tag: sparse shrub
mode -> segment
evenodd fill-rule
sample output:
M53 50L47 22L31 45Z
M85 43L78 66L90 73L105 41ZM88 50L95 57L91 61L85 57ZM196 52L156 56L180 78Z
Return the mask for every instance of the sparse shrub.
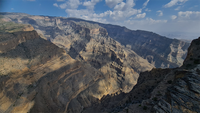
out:
M200 41L196 41L196 45L200 45Z
M126 113L128 113L128 109L126 109Z
M28 88L33 88L33 85L31 84L26 88L30 89Z
M157 96L161 96L163 95L159 93L157 94L155 95Z
M191 67L192 65L191 64L187 64L186 67L187 68Z
M24 94L22 93L18 93L18 96L22 96Z
M186 75L182 74L179 74L174 77L177 79L182 78Z
M196 69L196 71L199 75L200 74L200 70L198 69Z
M155 98L152 98L152 100L157 101L158 100L157 97L153 97Z
M200 60L199 59L195 59L194 62L194 64L200 64Z
M168 80L167 82L168 84L172 84L172 80Z
M157 96L162 96L161 92L159 90L156 95Z
M143 110L147 110L147 106L143 106Z
M138 105L141 106L141 105L142 104Z

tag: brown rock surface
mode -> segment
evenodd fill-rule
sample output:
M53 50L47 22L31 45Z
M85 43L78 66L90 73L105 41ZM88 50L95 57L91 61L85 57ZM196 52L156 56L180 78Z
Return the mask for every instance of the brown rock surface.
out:
M200 72L200 62L198 62L199 58L199 54L198 49L199 51L200 45L199 47L200 38L192 41L192 42L188 50L188 54L182 67L171 69L153 69L149 71L141 73L138 79L137 83L129 93L125 94L121 93L117 95L105 96L102 100L98 105L87 108L85 113L88 112L93 111L96 109L100 110L106 113L111 112L116 113L114 112L123 113L153 113L199 113L200 111Z
M126 48L130 49L153 65L158 68L172 68L181 66L187 54L187 48L189 47L189 43L187 43L183 41L175 39L171 39L151 32L139 30L134 31L126 28L115 25L105 24L74 18L51 17L47 16L34 16L25 14L17 13L2 13L3 16L4 14L4 18L8 18L11 22L12 21L19 23L31 24L40 34L42 34L54 43L60 47L64 47L65 48L70 46L69 43L72 43L71 36L73 35L69 35L69 32L73 32L77 37L77 32L73 31L77 31L80 27L74 27L79 25L85 28L89 28L91 33L96 35L105 33L102 37L109 35L108 36L117 41L123 46ZM73 27L69 27L68 25L72 22L76 22L72 24L75 26Z
M106 79L111 85L109 92L104 93L109 94L114 93L121 90L124 92L129 92L136 83L139 73L143 71L150 70L154 67L146 60L137 55L134 51L123 46L118 42L114 40L108 36L108 32L103 28L97 24L84 23L80 25L72 20L64 18L59 17L31 16L26 16L19 14L13 14L9 15L5 15L6 18L10 18L14 22L30 24L34 26L34 27L39 33L44 35L49 40L61 48L64 48L67 53L74 59L78 60L85 63L88 62L92 66L102 72L107 77Z
M154 67L148 63L148 61L156 65L155 58L160 60L158 65L165 67L180 63L184 55L187 44L177 41L166 39L171 46L167 54L163 57L159 52L160 43L156 43L152 44L143 40L145 45L155 51L147 51L143 57L148 59L143 59L132 50L132 45L128 44L126 47L109 37L110 30L107 34L107 29L103 28L97 24L84 22L80 24L69 19L38 16L31 16L29 17L25 14L14 14L6 15L12 21L27 23L31 24L51 42L41 39L35 31L11 33L0 33L1 40L0 42L2 49L0 55L0 82L0 112L10 113L11 112L62 112L74 113L112 112L120 112L124 113L135 112L159 112L157 113L170 112L174 113L181 112L200 112L199 95L199 83L200 64L197 50L199 50L199 39L193 41L189 49L188 55L182 67L173 69L154 69L151 71L141 73L139 77L138 73L147 70L149 70ZM140 50L146 50L148 49L138 46ZM170 58L165 63L166 56ZM138 34L142 37L144 34ZM161 48L164 48L169 45L166 45ZM156 34L152 34L152 37Z
M108 24L102 24L100 23L73 18L69 18L69 20L73 20L74 21L78 24L82 26L89 26L89 24L98 25L103 28L107 30L109 36L113 39L121 43L121 45L125 46L131 49L137 53L139 55L145 59L147 59L149 63L153 64L155 67L160 68L172 68L181 66L187 54L187 48L188 48L190 44L180 40L167 38L168 37L161 36L155 33L146 31L138 30L134 31L120 26Z
M8 46L0 55L0 61L1 65L0 70L0 108L0 112L7 113L26 112L67 112L69 104L76 98L82 99L86 101L78 102L79 106L75 108L82 112L84 107L89 106L94 102L95 102L104 95L105 95L111 92L104 90L111 87L103 74L88 64L84 64L71 58L64 50L45 40L39 37L35 30L30 32L17 32L13 34L3 33L2 38L8 39L7 44L12 46ZM13 43L12 39L19 40L23 37L25 37L24 41ZM12 36L11 41L6 37Z

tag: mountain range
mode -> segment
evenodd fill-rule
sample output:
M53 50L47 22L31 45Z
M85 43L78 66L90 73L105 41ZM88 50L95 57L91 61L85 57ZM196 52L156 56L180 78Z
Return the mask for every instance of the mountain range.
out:
M199 60L198 53L194 50L198 50L198 39L192 42L187 54L187 50L190 44L184 41L164 37L152 32L138 30L134 31L120 26L99 23L75 18L70 18L43 16L36 16L20 13L0 13L1 17L0 26L0 61L1 65L0 76L1 83L0 88L0 112L8 113L13 112L65 112L69 113L118 112L161 112L180 112L191 111L198 112L199 108L195 103L200 102L194 99L198 98L198 87L199 81L194 82L189 80L193 77L198 77L198 69ZM187 82L189 89L181 90L173 90L180 86L180 88L185 88L179 84L179 80ZM188 100L187 94L197 95L193 99ZM190 105L176 99L175 95L191 104ZM180 93L186 94L186 96L176 95ZM195 108L192 107L193 103Z

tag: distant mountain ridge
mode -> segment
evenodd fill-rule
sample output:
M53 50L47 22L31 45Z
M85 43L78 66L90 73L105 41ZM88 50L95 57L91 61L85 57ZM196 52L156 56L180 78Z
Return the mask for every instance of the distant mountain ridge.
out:
M117 25L105 24L89 21L76 18L51 17L49 16L34 16L26 14L16 13L0 13L6 18L11 21L19 23L31 24L39 34L43 34L49 40L55 41L57 36L61 35L58 33L60 32L64 37L69 35L65 34L64 33L66 28L59 29L64 25L66 25L62 22L72 21L76 23L75 24L88 28L92 27L92 29L97 28L104 28L108 32L108 36L117 41L122 45L132 50L145 59L150 63L156 67L159 68L173 67L177 67L181 66L187 53L187 48L189 47L189 43L180 40L174 39L170 39L166 37L161 36L152 32L145 31L139 30L134 31ZM57 30L57 33L52 33Z
M119 42L124 46L128 46L139 55L146 59L156 67L158 68L161 67L163 68L168 67L176 67L181 66L183 61L186 56L187 52L187 48L188 48L190 43L185 42L180 40L167 38L168 37L161 36L155 33L147 31L137 30L136 31L127 29L126 27L122 27L117 25L105 24L97 23L89 21L85 22L93 23L97 24L104 28L108 31L108 35L112 38ZM78 19L71 19L81 24L84 20Z

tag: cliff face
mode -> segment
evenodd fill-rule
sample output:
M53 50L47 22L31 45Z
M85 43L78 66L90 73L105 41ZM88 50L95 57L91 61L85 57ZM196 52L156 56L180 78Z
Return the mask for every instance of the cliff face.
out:
M105 33L102 37L106 38L106 34L113 39L117 41L125 48L133 50L134 52L140 56L145 59L155 67L160 68L169 68L177 67L181 66L187 54L187 48L189 47L189 43L182 41L174 39L170 39L151 32L136 30L137 31L127 29L127 28L114 25L104 24L73 18L50 17L46 16L35 16L17 13L2 13L3 16L8 20L13 21L19 23L31 24L36 30L39 34L42 34L54 43L60 47L69 48L69 43L72 43L71 35L69 35L72 31L74 35L79 36L76 31L81 27L77 27L78 25L84 28L89 28L91 33L96 35L100 34ZM73 21L73 27L67 26L72 23ZM83 38L85 36L84 35L80 37Z
M199 55L200 55L198 51L200 47L200 38L193 40L188 50L187 56L182 66L178 68L170 69L152 69L151 71L147 71L140 74L137 84L133 88L129 93L125 94L108 95L102 99L102 101L97 105L90 108L86 109L86 111L93 111L96 109L100 109L103 111L108 112L131 113L151 113L149 112L158 113L200 113L200 87L199 89L200 81L200 62L197 62L200 60Z
M174 39L170 39L151 32L143 31L139 30L135 31L122 27L110 25L102 25L104 24L100 25L105 28L108 32L109 36L118 41L123 45L129 47L139 55L146 59L156 67L159 68L169 68L177 67L181 66L186 56L187 52L187 48L189 47L189 43L184 42L179 40Z
M166 37L158 35L158 34L151 32L139 30L134 31L126 28L115 25L96 23L96 22L81 20L82 19L69 18L69 20L73 20L74 21L78 24L83 26L87 26L89 23L92 24L96 24L106 29L110 37L119 42L124 46L131 49L141 56L145 59L147 59L149 63L153 64L155 67L160 68L169 68L177 67L181 66L187 54L187 48L188 48L190 44L180 40L174 39L170 39Z
M138 55L140 51L134 53L132 45L134 42L125 40L132 43L127 45L114 40L112 36L109 34L112 30L108 28L105 29L102 24L84 22L84 21L79 22L74 19L59 18L55 17L33 16L22 14L14 14L5 14L6 20L21 23L28 23L33 25L37 32L29 25L28 30L23 27L15 27L14 31L8 27L0 32L0 108L0 112L10 113L11 112L66 112L70 113L107 112L134 112L138 113L154 111L155 112L199 112L199 86L199 53L196 51L199 50L199 39L193 41L189 49L188 55L182 67L173 69L152 69L152 64L164 67L177 66L163 56L170 56L165 50L166 55L161 52L171 44L170 48L173 48L173 54L170 58L177 62L181 61L187 44L179 41L160 37L153 33L150 35L146 32L140 31L136 31L131 35L135 36L135 32L141 39L134 40L139 44L136 48L140 50L146 50L146 54L140 53L147 56L147 61ZM160 44L164 40L168 45ZM152 71L142 72L139 77L139 73L150 69ZM123 31L128 33L133 32L127 30ZM158 62L153 60L158 57ZM151 44L149 39L154 40ZM145 47L151 48L151 51Z
M163 98L152 108L156 111L161 112L171 112L175 113L175 112L179 113L184 112L184 113L189 112L199 113L200 111L200 86L199 88L200 82L200 59L200 55L198 50L200 49L200 38L193 40L188 50L188 53L186 58L183 64L183 66L178 69L177 68L174 72L174 78L172 84L172 86L167 88L167 92L165 94L165 98Z
M6 33L8 32L0 33L1 40L0 67L0 112L7 113L13 113L20 112L24 113L31 112L81 112L84 108L92 105L92 103L97 102L104 95L115 92L115 90L110 82L116 82L114 81L109 81L110 79L101 72L91 66L90 63L82 63L78 61L73 59L67 54L66 54L65 50L58 47L52 43L43 39L38 35L36 31L20 31L22 32ZM115 86L116 89L118 89L122 86Z
M69 19L56 17L34 16L28 15L20 15L15 13L13 14L4 15L4 18L18 23L22 23L31 24L39 34L43 34L46 38L48 40L55 44L61 48L65 49L66 53L70 55L74 59L78 60L85 63L89 63L93 67L97 69L103 73L107 77L106 79L110 85L109 90L104 94L109 94L121 91L125 92L129 92L136 83L139 73L143 71L150 70L154 67L149 62L138 55L130 49L123 46L118 42L109 37L108 33L105 29L100 26L96 24L85 23L80 25L73 21Z

